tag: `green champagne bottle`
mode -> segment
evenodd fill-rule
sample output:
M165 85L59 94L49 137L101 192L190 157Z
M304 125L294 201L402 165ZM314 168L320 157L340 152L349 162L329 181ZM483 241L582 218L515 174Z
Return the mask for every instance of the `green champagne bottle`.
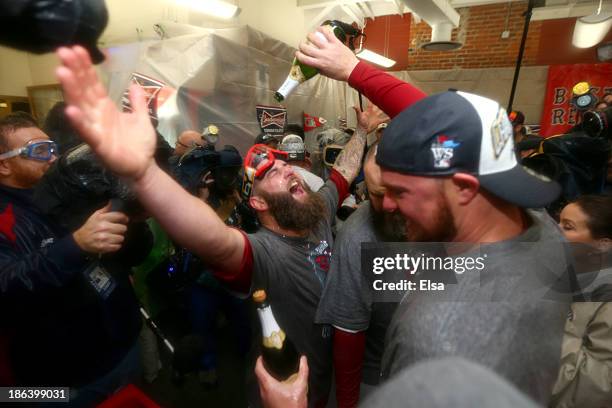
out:
M285 100L288 95L301 83L313 77L318 74L318 70L300 62L295 57L294 59L289 74L282 85L275 93L274 97L279 103ZM327 20L321 25L330 27L337 38L344 43L346 40L346 33L342 26L347 24L334 20ZM316 31L316 34L325 41L327 41L322 33Z

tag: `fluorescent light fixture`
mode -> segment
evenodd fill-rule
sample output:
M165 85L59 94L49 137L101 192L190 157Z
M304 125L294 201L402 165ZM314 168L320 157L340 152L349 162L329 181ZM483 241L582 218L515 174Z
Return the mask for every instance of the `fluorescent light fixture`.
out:
M594 14L577 19L573 34L572 44L579 48L590 48L602 41L605 36L612 26L612 13L606 12L598 14Z
M187 7L198 12L222 19L230 19L237 16L240 12L240 9L235 5L219 0L176 0L177 4Z
M361 59L365 60L377 65L381 66L385 68L389 68L395 65L396 61L392 60L381 55L371 51L367 49L363 49L356 53L356 56Z

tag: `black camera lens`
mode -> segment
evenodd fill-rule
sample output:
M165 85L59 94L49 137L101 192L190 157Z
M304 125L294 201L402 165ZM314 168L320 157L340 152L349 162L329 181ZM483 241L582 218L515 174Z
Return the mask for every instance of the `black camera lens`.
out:
M590 136L595 137L603 137L610 138L610 132L609 125L612 118L612 107L609 107L602 111L588 111L584 113L583 118L583 128L586 133Z

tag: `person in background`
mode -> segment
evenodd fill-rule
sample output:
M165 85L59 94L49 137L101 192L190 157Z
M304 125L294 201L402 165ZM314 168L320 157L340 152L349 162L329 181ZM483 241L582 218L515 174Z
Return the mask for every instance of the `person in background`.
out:
M43 127L43 131L53 140L58 144L58 156L64 154L70 149L82 143L76 132L65 115L66 103L62 101L55 104L47 114Z
M402 242L406 236L403 221L397 213L388 213L383 210L383 201L385 189L381 181L381 171L375 160L377 144L368 150L364 167L368 198L346 221L340 229L336 238L330 271L317 312L317 322L334 325L334 365L336 385L336 398L338 407L355 407L360 399L372 392L380 382L380 364L384 347L385 333L398 303L392 302L375 302L368 278L361 270L361 242Z
M524 123L525 119L523 112L519 111L512 111L508 116L512 124L514 137L515 145L522 141L526 134Z
M595 408L612 406L612 268L610 255L612 248L612 196L583 195L562 209L559 225L568 241L587 245L592 248L591 260L594 256L603 257L603 267L578 275L578 281L584 297L583 302L576 302L571 305L571 311L566 322L561 354L561 366L558 378L553 390L553 397L550 406L554 408Z
M254 145L257 144L263 144L268 146L274 149L277 149L280 141L280 135L275 135L263 132L256 137L254 141Z
M305 145L302 138L298 135L292 134L286 134L278 146L279 150L287 153L287 160L292 166L295 172L301 176L313 192L314 191L318 191L324 184L324 180L310 171L311 167L311 164L306 152Z
M202 146L204 145L204 141L202 137L201 133L193 130L186 130L181 133L178 138L175 146L173 156L179 158L183 156L187 152L195 147Z

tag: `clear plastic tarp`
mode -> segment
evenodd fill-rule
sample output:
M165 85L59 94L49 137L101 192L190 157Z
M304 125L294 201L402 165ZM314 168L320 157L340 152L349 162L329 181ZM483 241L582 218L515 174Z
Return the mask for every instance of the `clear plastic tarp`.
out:
M112 98L119 103L133 73L138 73L164 83L166 87L164 91L165 97L157 111L159 121L158 130L170 144L174 145L177 137L182 131L190 129L201 131L207 124L214 124L220 128L220 145L232 144L244 153L261 131L256 116L256 105L279 105L272 97L288 74L295 49L248 26L222 29L208 29L184 25L163 25L169 38L157 41L142 42L109 48L110 59L102 68ZM355 120L353 111L347 109L347 93L349 101L355 101L357 93L344 83L321 76L317 76L298 87L283 104L287 109L288 123L303 124L303 113L325 118L330 126L336 126L339 118L348 119L349 127ZM311 137L307 136L307 146L312 144Z

